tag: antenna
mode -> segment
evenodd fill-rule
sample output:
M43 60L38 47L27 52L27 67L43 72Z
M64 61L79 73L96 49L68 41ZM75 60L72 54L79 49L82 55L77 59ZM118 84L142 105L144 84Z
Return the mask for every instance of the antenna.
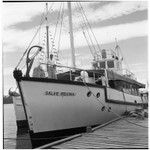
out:
M117 38L115 38L115 42L116 44L115 48L118 59L119 57L119 49L118 51L119 46L118 43Z

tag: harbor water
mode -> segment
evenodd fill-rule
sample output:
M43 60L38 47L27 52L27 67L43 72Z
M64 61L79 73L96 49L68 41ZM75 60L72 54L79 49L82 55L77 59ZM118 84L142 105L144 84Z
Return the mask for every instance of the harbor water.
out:
M4 118L4 132L3 130L4 134L3 132L4 148L7 149L15 149L16 147L16 142L17 132L17 128L15 120L16 119L15 117L15 113L14 109L13 104L7 104L3 105L4 114L3 112Z
M3 110L4 114L3 112L4 118L4 126L3 137L4 149L15 149L20 148L18 149L29 148L27 149L32 148L31 146L30 139L28 133L24 132L20 132L18 133L17 131L16 120L14 108L13 104L6 104L2 106L4 107L3 108L4 112Z

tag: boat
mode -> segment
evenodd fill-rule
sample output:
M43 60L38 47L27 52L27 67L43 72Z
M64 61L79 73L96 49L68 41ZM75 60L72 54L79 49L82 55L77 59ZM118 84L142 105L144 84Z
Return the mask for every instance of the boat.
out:
M27 130L28 128L27 119L26 121L25 113L23 107L22 100L21 102L21 97L19 93L15 91L11 91L11 89L9 89L9 96L11 96L13 101L14 111L15 109L16 122L17 128L17 132L21 132Z
M53 62L54 54L49 49L49 28L48 24L46 25L47 49L47 58L46 62L42 63L33 70L33 76L30 75L32 66L35 58L42 50L42 46L36 45L31 46L26 52L26 71L24 75L17 65L13 73L15 79L20 93L22 106L26 120L33 148L48 142L50 138L56 137L58 139L73 134L85 132L88 127L94 127L105 123L119 117L126 112L134 110L137 108L142 107L142 99L139 93L139 89L145 87L145 85L139 82L134 78L133 74L129 72L123 73L122 68L122 58L119 54L119 46L117 42L114 50L99 49L99 53L95 53L92 64L92 69L82 69L76 67L75 56L74 40L72 23L71 2L67 2L68 9L70 41L72 61L72 66L66 66L57 64ZM46 66L46 70L47 74L42 70L41 64ZM58 72L57 69L61 69L65 68L63 72ZM30 56L31 51L35 51L34 55ZM48 13L48 4L46 4L46 9ZM47 15L44 19L48 20Z

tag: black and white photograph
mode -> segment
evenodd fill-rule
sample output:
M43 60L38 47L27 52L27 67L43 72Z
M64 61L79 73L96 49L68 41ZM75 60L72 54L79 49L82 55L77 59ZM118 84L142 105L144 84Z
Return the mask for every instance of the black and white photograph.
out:
M3 137L3 149L103 149L148 149L148 109L149 92L148 60L149 62L148 51L148 1L141 1L137 0L129 1L83 1L79 0L75 1L54 1L7 0L1 1L2 7L1 18L2 46L2 109L3 127L2 131Z

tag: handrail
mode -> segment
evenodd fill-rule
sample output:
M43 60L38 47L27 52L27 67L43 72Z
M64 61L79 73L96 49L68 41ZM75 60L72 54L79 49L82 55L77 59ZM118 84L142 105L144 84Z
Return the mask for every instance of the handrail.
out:
M72 67L61 65L55 65L56 67L65 68L76 70L81 70L85 71L87 70L79 68L73 67ZM52 64L46 63L42 63L40 64L50 65Z
M95 74L98 74L98 72L95 72L92 70L83 69L75 67L71 67L62 65L55 65L55 67L64 68L65 68L69 69L70 75L70 80L72 80L72 75L74 71L75 73L75 70L82 71L88 71L89 73L93 73L94 81L95 79ZM51 65L52 64L46 63L41 62L41 64L47 65ZM105 71L107 69L100 69ZM97 69L96 71L98 71Z

